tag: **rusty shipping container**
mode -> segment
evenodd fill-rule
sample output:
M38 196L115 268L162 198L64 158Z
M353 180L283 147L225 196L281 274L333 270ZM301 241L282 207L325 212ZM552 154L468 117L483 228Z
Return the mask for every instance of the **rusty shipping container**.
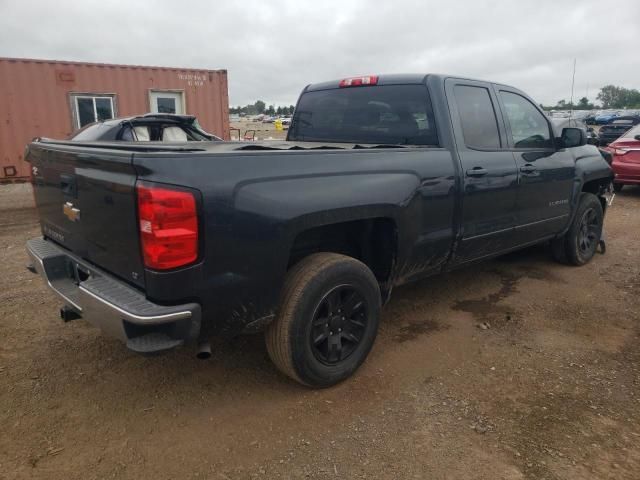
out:
M0 58L0 183L28 179L30 174L28 165L23 159L24 146L35 137L63 139L85 124L99 119L123 117L153 112L180 113L195 115L204 129L225 139L229 139L227 70L210 70L139 66L7 58Z

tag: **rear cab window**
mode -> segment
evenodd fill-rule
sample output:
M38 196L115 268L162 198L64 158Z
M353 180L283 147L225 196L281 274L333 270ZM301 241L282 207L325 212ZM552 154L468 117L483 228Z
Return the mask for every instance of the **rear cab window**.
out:
M386 85L363 86L310 91L304 92L298 103L287 140L336 143L439 146L434 117L427 87L421 84L401 85Z
M629 130L624 134L620 137L623 138L636 138L634 137L640 135L640 124Z

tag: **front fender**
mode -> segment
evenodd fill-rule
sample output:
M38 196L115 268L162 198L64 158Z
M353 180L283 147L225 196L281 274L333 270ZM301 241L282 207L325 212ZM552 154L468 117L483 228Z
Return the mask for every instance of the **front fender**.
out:
M576 163L574 185L571 200L572 205L570 218L566 227L558 236L564 235L568 230L573 222L582 192L588 192L600 195L605 191L613 180L614 174L610 166L602 156L597 148L591 145L584 146L575 148ZM606 206L606 202L602 205Z

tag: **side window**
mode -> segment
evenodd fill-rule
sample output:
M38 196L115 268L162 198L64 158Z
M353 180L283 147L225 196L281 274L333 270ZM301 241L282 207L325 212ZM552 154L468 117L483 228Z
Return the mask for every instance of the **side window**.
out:
M549 125L546 119L529 100L517 94L500 90L500 95L510 126L514 148L550 148L554 146L551 138Z
M125 126L121 131L119 140L124 141L135 141L132 128L129 126Z
M456 85L454 88L454 94L458 110L461 120L464 139L466 146L471 148L490 149L500 149L500 144L499 131L495 112L489 92L486 88L482 87Z

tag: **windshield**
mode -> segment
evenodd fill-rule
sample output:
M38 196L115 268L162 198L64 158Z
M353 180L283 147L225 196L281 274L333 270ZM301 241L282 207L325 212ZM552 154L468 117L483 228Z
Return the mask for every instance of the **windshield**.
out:
M425 85L389 85L345 88L306 92L302 95L296 109L287 140L338 143L405 145L438 145L437 133L429 96Z

